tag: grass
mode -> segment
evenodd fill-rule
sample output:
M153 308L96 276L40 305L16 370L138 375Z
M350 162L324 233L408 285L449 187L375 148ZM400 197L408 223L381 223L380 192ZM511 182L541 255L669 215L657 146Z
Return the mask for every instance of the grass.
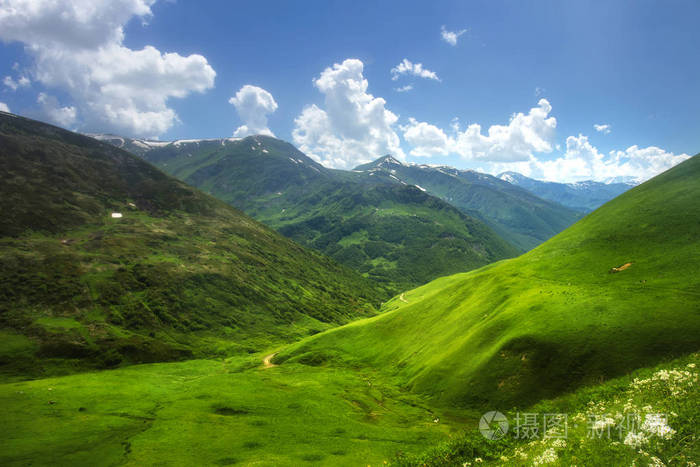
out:
M378 367L414 391L429 396L437 404L462 407L511 406L524 407L542 399L555 397L580 385L596 383L654 363L662 359L695 351L700 345L700 255L696 238L700 227L700 157L695 157L608 203L556 237L519 258L502 261L472 272L441 278L389 301L383 314L314 336L284 349L277 358L278 362L302 362L329 367ZM614 274L611 269L631 261L633 266Z
M276 465L378 465L402 453L416 455L460 430L464 414L440 414L441 423L434 423L435 415L419 397L400 390L371 371L329 370L293 365L263 369L259 366L261 355L223 360L195 360L178 363L138 365L120 369L0 385L0 405L4 412L3 448L0 457L1 465L94 465L98 458L100 465L124 464L129 465L220 465L237 464Z
M506 412L510 425L507 433L502 439L495 441L485 439L474 425L460 437L443 443L417 456L406 455L394 458L392 464L401 466L488 465L530 466L535 465L584 465L594 467L606 467L612 465L665 466L694 466L700 459L700 439L697 426L700 421L700 354L695 353L657 366L638 370L629 375L585 388L552 400L545 400L519 413ZM565 414L567 432L551 432L545 437L543 414ZM520 437L524 430L518 428L518 415L522 424L526 413L537 415L538 434Z

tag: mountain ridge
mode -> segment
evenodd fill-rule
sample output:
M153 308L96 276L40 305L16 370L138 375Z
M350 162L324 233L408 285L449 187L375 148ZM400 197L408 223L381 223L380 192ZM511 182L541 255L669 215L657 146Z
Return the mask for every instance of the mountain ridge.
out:
M462 170L447 166L434 166L423 164L406 164L390 156L384 156L372 162L358 166L354 171L395 183L404 183L418 186L429 193L446 201L466 213L482 220L506 240L517 247L523 252L533 248L575 222L581 217L580 213L562 205L539 197L529 191L511 184L493 176L472 170Z
M304 248L226 204L171 177L136 156L94 139L21 117L0 115L0 211L4 216L0 234L0 334L7 345L0 345L0 372L18 374L65 372L124 364L221 355L259 350L375 312L385 295L375 284L324 256Z
M171 174L237 207L296 241L326 254L382 284L393 293L421 284L441 275L468 270L502 258L514 256L517 251L479 220L416 188L400 183L389 183L385 180L357 172L328 169L314 161L289 143L267 136L249 136L238 140L223 139L168 144L142 152L141 156Z
M588 213L638 184L629 182L623 183L611 180L604 182L589 180L571 183L564 183L549 181L541 181L530 178L516 172L504 172L499 174L498 178L525 189L542 198L558 202L573 209Z

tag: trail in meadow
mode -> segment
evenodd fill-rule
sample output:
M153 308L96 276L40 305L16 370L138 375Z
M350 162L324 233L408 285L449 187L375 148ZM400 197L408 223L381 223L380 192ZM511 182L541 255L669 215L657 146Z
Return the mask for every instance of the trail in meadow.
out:
M272 359L274 358L277 353L278 352L274 352L274 353L268 355L263 358L263 364L264 368L269 368L277 366L276 364L272 363Z

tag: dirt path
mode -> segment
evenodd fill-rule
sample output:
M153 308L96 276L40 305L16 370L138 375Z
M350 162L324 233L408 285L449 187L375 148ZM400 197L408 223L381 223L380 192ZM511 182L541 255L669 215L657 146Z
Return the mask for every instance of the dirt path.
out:
M619 267L613 267L611 270L611 272L619 272L624 270L630 267L633 264L630 262L628 262Z
M401 301L405 303L409 303L404 297L404 295L406 294L402 293L399 298L400 300Z
M264 368L269 368L278 366L270 361L276 356L278 352L274 352L274 353L268 355L263 358L263 364Z

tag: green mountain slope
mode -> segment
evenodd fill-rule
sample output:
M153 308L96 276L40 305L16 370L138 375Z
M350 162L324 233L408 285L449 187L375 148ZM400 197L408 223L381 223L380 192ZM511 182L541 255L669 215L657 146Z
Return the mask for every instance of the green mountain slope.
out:
M179 178L237 207L303 245L311 247L381 283L393 293L420 285L443 275L466 271L517 254L517 250L505 242L483 223L415 187L359 173L326 169L309 158L288 143L270 137L256 136L239 139L177 141L166 145L100 136L104 140L138 151L144 158ZM148 150L143 147L149 144L156 145Z
M507 241L516 246L523 252L531 249L550 238L572 224L582 216L579 212L552 201L547 201L524 189L493 176L469 170L459 170L452 167L404 164L390 156L386 156L364 165L359 166L354 170L395 183L406 183L419 186L429 193L446 201L468 214L482 220Z
M135 156L107 144L28 119L2 114L0 118L0 214L0 363L3 372L38 373L44 368L79 368L261 350L272 344L316 332L370 313L383 297L374 284L323 256L303 248L229 206L170 177Z
M580 385L600 381L668 357L700 349L700 253L698 232L700 228L700 157L695 157L614 199L541 246L516 259L503 261L468 273L442 278L389 301L386 314L339 328L294 345L279 356L278 360L333 365L368 365L386 370L412 390L432 396L437 402L461 406L523 406L540 399L554 396Z

